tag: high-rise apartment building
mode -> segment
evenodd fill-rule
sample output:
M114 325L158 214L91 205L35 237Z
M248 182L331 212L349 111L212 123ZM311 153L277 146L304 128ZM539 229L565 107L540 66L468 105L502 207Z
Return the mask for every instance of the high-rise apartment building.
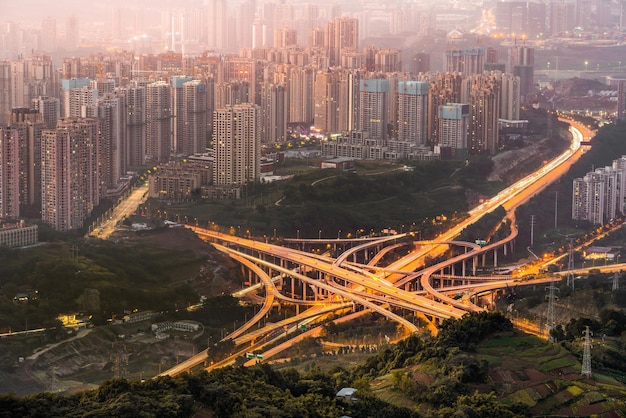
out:
M281 83L264 83L261 88L261 142L271 144L283 142L287 139L287 98L286 85Z
M314 121L314 113L313 109L314 103L314 91L315 69L311 66L305 67L291 67L289 70L288 87L289 99L289 123L301 123L309 125Z
M383 79L365 79L360 81L359 130L372 139L384 140L387 138L388 128L387 95L389 91L389 80Z
M193 80L183 84L183 112L182 116L183 122L183 132L182 143L178 149L185 155L190 155L198 153L205 152L208 145L207 130L207 105L208 97L206 84L198 80Z
M612 165L597 169L593 172L587 173L584 177L575 179L573 183L572 206L572 220L585 220L597 224L603 224L616 217L617 213L623 213L625 208L626 186L626 155L613 161Z
M146 94L146 156L148 160L153 161L165 162L170 159L172 148L171 130L172 124L171 97L171 90L169 84L163 81L148 84L145 88Z
M375 71L390 73L393 72L398 72L402 71L402 66L401 51L394 48L390 48L377 51L374 58L374 65Z
M409 66L409 70L412 74L416 75L430 71L430 54L426 52L416 52L413 56Z
M89 118L67 118L59 120L56 130L45 130L42 135L42 220L57 230L64 231L81 228L85 220L99 202L100 197L98 155L99 155L98 120Z
M343 18L337 18L325 23L324 28L324 45L328 53L330 66L335 66L339 65L341 61L340 57L343 49L358 49L359 31L359 21L355 19L345 17Z
M261 132L260 125L260 106L248 103L217 109L214 113L214 128L213 133L215 158L213 179L216 186L241 186L258 180L260 176L260 136Z
M412 143L418 145L423 145L427 143L427 117L429 90L429 83L414 81L402 81L398 83L398 140Z
M427 128L429 141L433 144L437 144L439 140L439 136L438 132L439 126L439 107L448 103L461 103L461 89L463 77L458 73L428 73L420 77L420 81L425 81L430 83L428 107L428 123Z
M451 49L445 51L445 72L459 72L467 76L475 74L479 74L483 71L485 51L483 48L467 48L463 49Z
M126 161L128 166L141 166L145 164L146 144L146 88L139 83L135 83L126 88L120 89L120 94L125 97L127 114L126 125Z
M339 116L340 110L339 106L340 82L340 72L329 69L325 71L319 71L315 77L314 98L314 126L324 133L330 134L339 132Z
M103 190L114 189L121 177L126 175L127 168L126 159L126 109L125 96L114 93L109 93L99 98L95 108L94 115L98 118L100 131L99 142L99 159L101 184L100 186Z
M521 104L520 89L520 78L509 73L499 74L501 82L500 107L500 118L506 120L519 120Z
M10 127L0 126L0 219L17 219L20 215L20 186L19 155L19 137L18 130Z
M70 79L61 79L61 117L70 117L71 113L73 112L77 113L77 116L80 116L80 102L79 97L76 93L72 94L72 90L81 89L90 86L90 78L74 78ZM91 102L95 103L95 99Z
M500 114L500 82L497 76L476 75L463 81L467 88L463 90L462 102L469 104L470 114L471 115L470 122L468 142L469 152L474 154L483 153L494 154L496 150L498 142L498 122ZM467 94L467 99L463 96Z
M171 86L173 126L173 139L172 148L176 154L183 153L184 118L183 116L185 103L184 96L184 91L183 87L185 83L193 80L193 77L183 76L171 76Z
M439 125L438 132L439 134L438 143L441 148L448 147L457 150L468 149L468 137L470 113L469 105L457 103L449 103L438 108L438 119Z
M47 129L55 129L56 127L57 121L60 116L60 101L57 97L40 96L32 100L32 108L37 110L42 116L44 122Z
M39 213L40 209L41 189L41 138L42 132L46 127L41 114L36 109L20 108L14 108L11 113L10 128L14 129L18 132L19 146L19 180L20 204L31 209L31 213Z

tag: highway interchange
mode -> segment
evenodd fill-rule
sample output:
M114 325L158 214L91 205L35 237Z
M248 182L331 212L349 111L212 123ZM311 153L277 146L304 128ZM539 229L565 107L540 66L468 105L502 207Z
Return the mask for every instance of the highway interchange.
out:
M590 140L592 133L584 127L569 121L572 143L566 151L531 174L469 211L468 217L438 236L435 241L416 241L412 246L412 251L389 265L380 265L383 255L372 257L366 265L348 261L358 252L378 247L382 255L414 239L410 233L365 240L334 258L327 255L315 254L188 225L200 237L212 243L247 269L259 282L250 293L262 291L264 300L260 312L226 338L232 340L235 348L227 358L211 365L208 351L204 351L160 374L173 375L188 371L200 365L209 368L230 364L249 351L261 352L268 345L273 345L290 334L313 335L319 332L319 327L310 329L303 333L294 333L302 326L321 322L332 315L342 321L371 310L396 322L408 333L418 332L419 327L398 312L410 312L424 320L431 332L436 332L438 321L450 318L459 318L468 312L480 311L484 308L472 302L473 295L522 284L531 284L556 280L552 278L529 280L509 276L487 277L443 275L445 270L467 263L475 268L478 257L509 245L517 235L514 213L515 209L560 177L584 153L580 143ZM483 246L453 240L467 227L502 205L507 212L510 228L509 234L502 240ZM93 230L91 236L106 239L114 230L116 225L133 212L145 199L146 189L142 187L136 190L114 210L108 222ZM260 327L260 321L278 303L309 307L286 320ZM435 265L423 268L425 255L435 257L443 254L451 247L464 248L463 253ZM298 297L282 294L276 283L289 280L300 283L303 290ZM289 346L293 341L288 339L262 354L263 360Z
M260 321L261 312L228 337L234 340L236 348L232 356L216 364L208 365L208 352L202 352L162 374L174 375L186 371L200 364L208 368L231 364L246 351L262 351L264 347L299 329L298 325L320 321L331 313L358 315L352 308L357 305L395 321L409 333L419 330L413 322L394 312L411 311L424 320L432 332L436 332L438 321L449 318L458 318L469 312L483 310L471 301L473 295L517 285L543 283L559 279L551 277L529 280L522 277L501 276L497 277L448 276L449 287L434 286L435 281L445 283L440 277L447 267L461 263L477 262L477 257L507 245L515 239L518 231L515 223L514 210L564 174L583 153L581 143L590 139L591 133L572 123L569 128L573 139L570 147L563 153L537 170L471 210L468 217L439 236L436 241L415 242L414 250L387 266L377 265L383 257L373 257L366 266L348 261L357 251L380 246L387 248L400 246L399 241L413 239L409 234L398 234L392 237L383 237L376 241L366 241L334 258L222 233L189 225L201 238L214 243L216 247L252 271L262 284L258 289L265 289L265 302L261 311L265 314L278 302L312 306L282 322L251 330ZM453 240L463 229L502 205L507 212L510 228L509 235L502 240L482 247L472 243L461 243ZM307 300L306 292L298 298L289 297L280 293L275 283L287 278L300 282L313 288L314 297ZM436 256L445 253L451 245L464 246L465 252L435 265L422 268L425 255ZM263 360L291 345L294 341L290 339L263 353ZM314 328L304 333L313 335L320 330ZM410 283L419 290L405 290ZM277 335L276 330L284 330L284 335ZM461 299L453 297L461 293L465 296ZM249 365L259 360L249 360Z

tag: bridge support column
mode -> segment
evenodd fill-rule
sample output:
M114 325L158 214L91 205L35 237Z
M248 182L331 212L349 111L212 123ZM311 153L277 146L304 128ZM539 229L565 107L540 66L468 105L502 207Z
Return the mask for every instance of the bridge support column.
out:
M450 271L451 275L452 276L456 276L455 272L456 274L455 264L451 264L450 267L451 273Z
M466 276L466 261L464 260L461 261L462 271L462 276Z
M291 277L291 285L292 295L292 299L295 299L295 281L294 277Z
M494 248L494 268L497 268L498 266L498 257L497 248Z
M476 275L478 260L478 256L474 256L472 260L472 272L474 276Z
M482 267L484 268L486 263L486 252L482 254Z

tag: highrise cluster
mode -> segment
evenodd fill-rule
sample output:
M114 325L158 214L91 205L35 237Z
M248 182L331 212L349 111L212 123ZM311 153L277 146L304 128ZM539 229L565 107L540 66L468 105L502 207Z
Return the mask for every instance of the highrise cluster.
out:
M415 52L404 66L400 49L358 45L369 22L341 15L335 7L324 15L316 5L304 5L297 16L290 4L241 2L237 20L232 20L227 1L217 0L200 13L203 23L186 11L161 17L160 26L172 27L162 53L152 53L133 41L115 52L60 58L57 66L46 52L0 61L1 218L17 218L25 213L38 216L58 230L79 229L101 199L118 197L128 183L127 172L137 167L171 163L151 181L152 196L182 200L199 187L211 183L215 189L201 193L206 196L239 196L237 188L260 179L262 151L302 134L323 136L321 150L324 155L386 159L415 158L462 158L471 153L494 153L498 147L498 129L501 123L518 124L521 104L532 91L533 48L511 45L507 64L498 63L497 51L487 48L450 48L442 53L444 72L431 71L429 53ZM130 34L128 15L116 9L113 14L112 43ZM394 25L399 29L429 22L414 10L407 10L405 15L395 14ZM75 37L76 21L68 20L66 37ZM53 22L47 19L42 27L56 40ZM193 167L179 164L182 159L195 162ZM146 21L134 20L134 24L148 25Z

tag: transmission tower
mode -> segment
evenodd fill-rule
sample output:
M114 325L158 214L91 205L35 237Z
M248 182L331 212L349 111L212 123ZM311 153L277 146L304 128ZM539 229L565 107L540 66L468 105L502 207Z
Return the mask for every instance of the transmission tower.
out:
M584 345L583 358L581 374L589 379L592 375L591 366L591 333L587 325L584 334Z
M552 281L549 286L545 289L548 291L547 299L548 298L547 320L547 327L549 338L551 338L549 334L552 329L554 328L556 319L555 318L555 301L558 297L556 295L557 289Z
M571 237L569 240L569 247L568 266L567 285L573 290L571 291L575 290L575 286L574 283L575 279L573 271L574 269L574 251L573 240Z

